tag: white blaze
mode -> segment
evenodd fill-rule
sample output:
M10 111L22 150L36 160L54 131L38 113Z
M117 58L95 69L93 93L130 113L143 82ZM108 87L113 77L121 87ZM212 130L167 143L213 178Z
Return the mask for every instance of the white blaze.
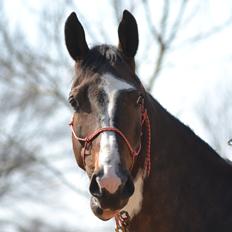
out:
M100 185L106 188L109 192L114 193L117 189L121 182L120 178L117 175L116 170L120 160L117 142L116 140L116 136L114 132L107 131L101 134L100 146L99 157L99 167L102 167L104 171L104 176L100 179L97 180ZM102 114L102 127L114 127L114 123L113 121L114 117L117 98L121 90L133 89L134 87L126 82L117 78L111 74L104 74L102 77L102 87L107 95L108 100L105 107L106 111Z
M107 186L108 191L114 193L117 189L121 182L120 178L117 175L116 170L120 160L117 142L116 137L114 132L105 132L101 134L100 146L99 161L99 167L103 167L104 172L104 176L101 180L97 179L98 183L104 185L102 186ZM103 113L102 120L102 127L114 127L114 123L113 121L114 117L117 98L120 90L124 90L133 89L133 86L123 81L116 78L110 74L106 74L102 76L102 87L107 95L108 101L106 108L106 112ZM134 194L130 198L127 204L123 209L127 211L132 219L135 215L141 210L143 197L143 185L144 181L143 178L143 171L139 170L134 182L135 188ZM104 183L104 179L113 180L108 183L108 185Z

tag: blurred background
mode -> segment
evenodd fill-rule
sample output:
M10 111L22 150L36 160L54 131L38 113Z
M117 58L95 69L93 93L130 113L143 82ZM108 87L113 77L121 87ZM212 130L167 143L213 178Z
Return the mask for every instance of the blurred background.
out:
M0 133L0 232L39 232L114 231L114 221L104 222L94 217L89 206L88 180L84 173L78 168L74 159L71 146L71 135L68 125L72 110L67 103L67 99L74 74L74 64L65 48L63 31L66 18L72 11L76 12L85 29L87 40L90 46L101 43L118 45L117 28L124 9L131 11L137 19L140 37L140 46L136 57L137 73L146 87L166 109L195 131L194 132L206 141L224 158L232 160L232 147L227 144L232 135L232 45L232 2L228 0L155 0L101 0L97 1L59 0L55 1L35 0L0 0L0 118L1 122Z

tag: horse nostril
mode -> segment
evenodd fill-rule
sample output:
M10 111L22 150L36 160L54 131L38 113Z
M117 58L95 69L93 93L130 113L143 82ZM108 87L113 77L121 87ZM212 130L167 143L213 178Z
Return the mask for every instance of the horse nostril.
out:
M132 176L128 176L127 180L126 181L124 186L123 187L122 193L125 197L129 197L133 194L135 189L133 181L131 177Z
M102 192L96 180L97 175L93 175L91 179L91 181L89 189L90 193L94 196L98 198L100 198L102 196Z

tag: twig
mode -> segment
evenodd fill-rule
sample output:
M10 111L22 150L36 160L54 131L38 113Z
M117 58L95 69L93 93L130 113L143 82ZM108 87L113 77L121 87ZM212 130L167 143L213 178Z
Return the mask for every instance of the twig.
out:
M182 42L181 41L181 46L187 45L191 43L195 43L208 38L224 30L230 25L232 24L232 17L229 17L225 22L212 28L207 31L203 33L199 33L189 38ZM179 47L178 45L176 48Z
M175 20L174 24L173 24L171 32L167 41L167 44L171 44L175 38L179 30L180 26L180 25L182 22L188 1L186 0L182 0L182 2L178 13Z

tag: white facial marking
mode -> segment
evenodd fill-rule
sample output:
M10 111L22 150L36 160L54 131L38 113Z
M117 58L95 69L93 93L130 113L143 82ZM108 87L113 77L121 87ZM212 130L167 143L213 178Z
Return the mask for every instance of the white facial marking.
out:
M142 172L141 168L136 176L134 183L135 187L135 190L133 194L129 199L128 203L127 204L122 210L123 210L127 211L131 218L132 218L137 214L139 213L142 207L143 193L143 185L144 181L143 174L143 170Z
M107 108L107 112L105 112L105 116L103 123L107 126L113 126L113 121L115 110L116 101L120 91L123 90L135 89L133 88L135 87L126 82L117 78L111 74L104 74L102 77L102 87L107 95L109 100Z
M101 134L100 146L99 157L99 167L102 167L104 171L104 175L101 179L97 180L100 186L106 188L109 192L113 193L117 190L121 183L121 180L118 176L116 171L120 161L117 142L116 137L114 132L107 131ZM133 89L134 87L126 82L117 78L111 74L104 74L102 77L102 87L104 91L107 95L108 101L105 107L105 112L103 112L101 120L102 122L102 127L114 127L114 122L113 122L117 98L121 90Z

